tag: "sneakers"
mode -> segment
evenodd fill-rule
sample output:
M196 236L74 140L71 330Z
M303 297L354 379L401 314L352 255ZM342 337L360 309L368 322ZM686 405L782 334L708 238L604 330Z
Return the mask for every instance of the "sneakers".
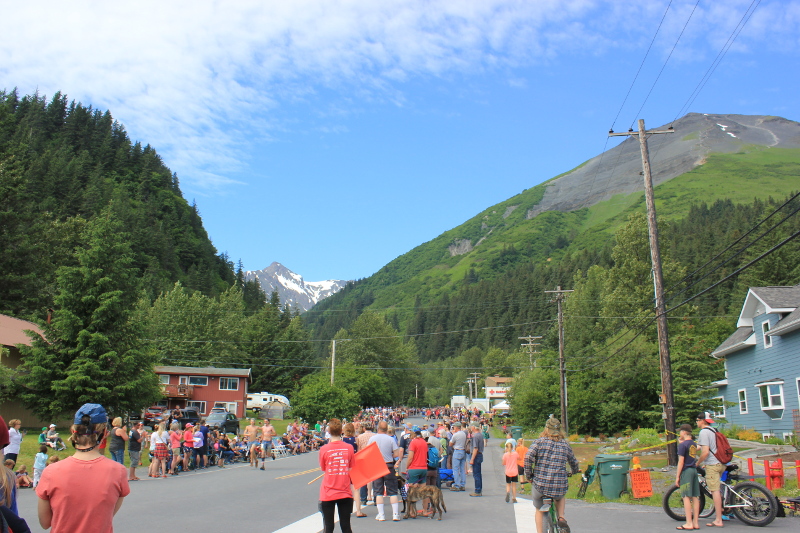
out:
M511 502L512 503L517 503L517 499L515 498L513 498Z
M385 515L383 514L379 514L376 516L376 520L379 521L386 521Z
M393 516L392 520L395 521L401 521L401 518L399 513L393 513Z
M510 499L510 493L506 493L505 498L505 502L508 503L509 503Z
M483 495L480 493L474 492L469 494L470 497L480 497Z
M558 527L561 532L562 533L570 533L570 529L568 525L566 520L563 518L559 518L557 522Z
M265 470L265 468L263 464L260 468L260 470Z
M374 505L374 500L368 500L365 504L369 506Z

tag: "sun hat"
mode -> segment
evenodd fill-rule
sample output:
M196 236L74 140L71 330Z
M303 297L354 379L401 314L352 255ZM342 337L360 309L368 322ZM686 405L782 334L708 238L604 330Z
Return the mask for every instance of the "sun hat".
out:
M90 418L90 424L99 424L108 422L108 417L106 412L102 405L94 403L86 403L78 409L79 410L75 413L74 424L80 424L82 417L88 415ZM55 428L55 424L51 424L50 427Z

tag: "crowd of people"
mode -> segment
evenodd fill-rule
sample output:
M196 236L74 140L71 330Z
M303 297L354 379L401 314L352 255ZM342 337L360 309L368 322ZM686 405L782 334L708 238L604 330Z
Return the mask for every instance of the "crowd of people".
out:
M193 468L202 469L241 460L264 470L268 459L276 459L275 448L280 446L288 455L319 451L320 468L324 472L320 490L320 507L326 532L333 530L337 509L342 532L350 532L350 516L367 517L367 508L374 505L376 521L401 521L401 503L406 511L406 495L418 486L431 485L464 493L470 473L475 485L470 497L483 496L482 465L491 422L478 411L440 409L411 410L383 408L365 409L349 422L336 419L319 421L313 426L296 420L279 436L269 420L250 419L239 438L209 427L203 422L181 426L174 420L167 429L164 421L150 431L137 421L128 428L119 417L110 421L102 405L86 403L75 415L69 439L75 454L60 460L51 453L64 445L54 428L43 428L31 476L23 464L14 471L23 435L20 420L11 420L3 441L5 423L0 424L0 445L4 446L6 468L2 470L0 496L5 495L1 512L11 515L9 525L17 514L16 489L32 486L41 501L38 518L43 528L52 527L54 532L85 530L81 510L69 507L67 496L71 491L95 493L82 505L91 506L95 516L108 525L130 491L129 482L138 480L136 473L144 449L150 449L149 477L168 477ZM568 528L564 514L564 497L567 486L567 464L575 472L579 467L557 419L550 418L540 436L526 449L522 439L507 438L502 459L506 484L505 502L516 503L517 483L529 480L535 507L541 507L542 497L554 498L562 531ZM349 473L359 452L374 443L381 455L389 473L357 489L351 484ZM422 500L419 515L428 516L437 511L429 497ZM406 417L416 415L423 417L421 425L405 424ZM543 513L537 510L536 521L539 532ZM128 469L123 465L127 446L130 461ZM28 531L23 523L17 522L19 531Z

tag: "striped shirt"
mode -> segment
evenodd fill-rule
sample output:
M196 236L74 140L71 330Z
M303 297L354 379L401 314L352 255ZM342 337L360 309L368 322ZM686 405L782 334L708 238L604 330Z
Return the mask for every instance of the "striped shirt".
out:
M579 469L579 465L568 443L564 441L554 441L548 438L541 438L534 441L529 448L524 461L525 478L532 479L533 484L538 491L545 496L557 499L561 498L566 494L568 487L566 465L568 461L574 475Z

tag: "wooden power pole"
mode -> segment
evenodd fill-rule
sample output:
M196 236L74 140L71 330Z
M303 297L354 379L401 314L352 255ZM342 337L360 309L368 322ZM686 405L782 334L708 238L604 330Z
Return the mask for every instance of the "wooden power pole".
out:
M564 337L563 314L562 304L566 293L573 292L573 290L562 290L560 285L555 291L543 291L546 293L556 293L558 321L559 339L560 398L561 422L567 435L569 435L568 414L567 409L568 399L567 394L566 371L564 349Z
M530 335L525 337L517 337L521 340L525 340L528 342L520 345L527 347L529 356L530 364L530 370L533 370L534 364L533 355L540 352L535 351L535 346L539 346L541 344L533 342L534 340L538 340L542 338L541 336L532 336Z
M639 141L642 161L652 266L654 283L655 304L660 360L662 391L660 401L664 406L664 412L662 416L665 421L668 441L673 439L676 435L673 388L666 309L664 294L663 280L653 188L647 142L647 136L655 134L675 133L672 127L667 130L657 130L645 131L644 119L638 119L638 132L631 130L625 133L619 133L609 132L609 136L637 136ZM677 444L673 442L667 445L668 463L673 466L677 464Z

